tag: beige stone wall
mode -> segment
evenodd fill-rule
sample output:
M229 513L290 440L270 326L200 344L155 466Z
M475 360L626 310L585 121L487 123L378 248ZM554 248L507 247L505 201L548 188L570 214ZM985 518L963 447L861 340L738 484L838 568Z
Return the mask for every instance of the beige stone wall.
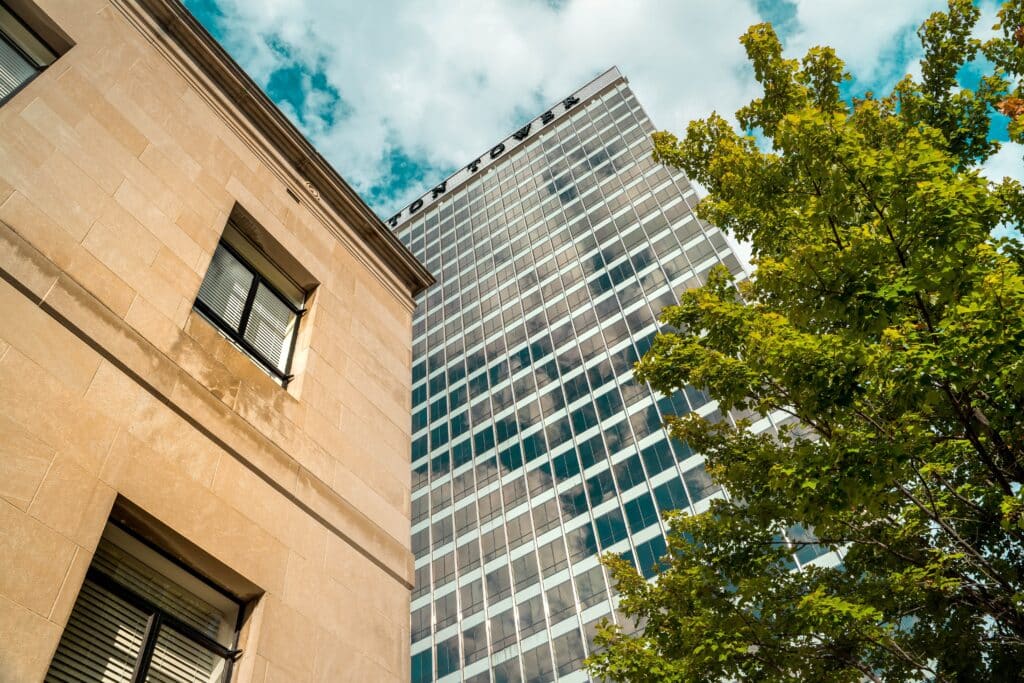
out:
M49 663L114 500L121 495L263 591L244 633L237 681L408 680L408 604L413 562L409 551L409 385L411 300L408 291L342 220L305 188L301 177L217 94L130 21L119 6L103 0L41 0L37 3L76 45L0 109L0 667L0 681L39 681ZM192 303L229 214L237 201L319 281L310 313L303 321L293 383L284 391L192 311Z

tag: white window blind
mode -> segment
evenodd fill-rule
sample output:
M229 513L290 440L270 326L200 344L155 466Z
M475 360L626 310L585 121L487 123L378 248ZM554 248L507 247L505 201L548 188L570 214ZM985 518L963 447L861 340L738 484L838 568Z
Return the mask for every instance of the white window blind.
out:
M133 556L124 549L111 542L103 542L97 549L92 566L121 585L214 640L218 639L224 616L219 609L203 600Z
M296 315L267 286L261 283L258 287L244 335L267 359L283 370L289 352Z
M36 68L24 58L4 36L0 33L0 101L5 98L36 73Z
M162 629L158 635L146 681L154 683L209 683L222 680L224 660L199 647L179 634L169 629Z
M218 246L209 267L198 294L199 299L205 304L235 332L239 329L248 295L254 280L254 276L250 269L234 256L224 246Z
M198 294L196 308L215 324L240 348L268 368L280 379L286 378L299 311L303 301L303 292L290 286L288 299L277 290L285 279L278 271L268 273L253 266L247 259L258 260L258 264L265 269L273 267L260 254L243 252L237 245L223 243L217 247ZM251 245L244 245L249 252L253 252Z
M148 616L87 579L84 583L45 680L56 683L79 683L85 681L103 683L127 683L131 681L136 662L141 651Z

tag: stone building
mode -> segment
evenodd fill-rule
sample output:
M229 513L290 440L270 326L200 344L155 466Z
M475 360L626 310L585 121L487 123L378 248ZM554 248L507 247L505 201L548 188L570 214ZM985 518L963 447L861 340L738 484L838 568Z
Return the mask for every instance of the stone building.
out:
M0 680L380 681L409 679L409 605L414 569L410 545L409 421L413 300L433 279L176 0L2 0L0 13Z

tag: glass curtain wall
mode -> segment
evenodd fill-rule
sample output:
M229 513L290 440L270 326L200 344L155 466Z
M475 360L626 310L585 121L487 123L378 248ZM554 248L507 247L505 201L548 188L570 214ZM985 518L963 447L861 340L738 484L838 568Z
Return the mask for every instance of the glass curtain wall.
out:
M610 551L629 558L649 577L666 544L660 512L669 509L701 510L722 491L709 480L701 456L682 443L670 440L661 426L663 415L697 412L712 419L726 419L704 393L693 388L665 398L632 379L632 365L648 349L658 326L655 316L683 290L702 284L710 267L721 264L742 278L743 270L721 231L695 218L696 195L684 177L651 160L653 126L622 79L526 141L505 158L397 228L399 237L438 278L439 284L424 294L414 318L412 417L412 539L416 571L411 620L412 681L584 681L581 665L602 617L622 622L599 554Z

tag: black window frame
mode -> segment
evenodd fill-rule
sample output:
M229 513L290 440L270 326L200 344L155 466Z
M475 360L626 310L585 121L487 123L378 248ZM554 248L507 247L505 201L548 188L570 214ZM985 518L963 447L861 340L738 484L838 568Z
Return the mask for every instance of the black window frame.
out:
M145 681L150 668L158 637L164 628L168 628L188 640L225 660L225 666L221 682L226 683L231 680L233 665L242 652L240 649L228 648L128 588L100 570L91 567L87 570L86 579L137 609L148 614L148 619L143 636L143 644L136 661L132 679L133 683ZM236 640L239 629L239 624L236 624L235 634ZM239 603L239 614L241 617L243 605Z
M237 332L219 315L200 299L197 293L193 308L197 311L270 374L281 382L281 387L286 388L294 377L291 371L299 329L303 317L308 309L296 306L228 242L222 239L218 244L218 248L223 248L251 273L253 277L243 308ZM261 284L267 289L296 316L287 359L284 370L280 369L244 337L258 290ZM304 295L304 300L308 300L309 293L300 288Z
M124 533L166 561L193 577L236 605L237 614L231 639L233 647L227 647L154 603L95 566L88 567L84 581L91 582L101 589L148 615L140 649L134 667L131 683L141 683L146 680L159 636L165 627L225 660L221 683L228 683L232 680L234 665L244 651L238 647L240 634L245 620L247 603L237 597L150 541L118 521L111 519L108 524Z

